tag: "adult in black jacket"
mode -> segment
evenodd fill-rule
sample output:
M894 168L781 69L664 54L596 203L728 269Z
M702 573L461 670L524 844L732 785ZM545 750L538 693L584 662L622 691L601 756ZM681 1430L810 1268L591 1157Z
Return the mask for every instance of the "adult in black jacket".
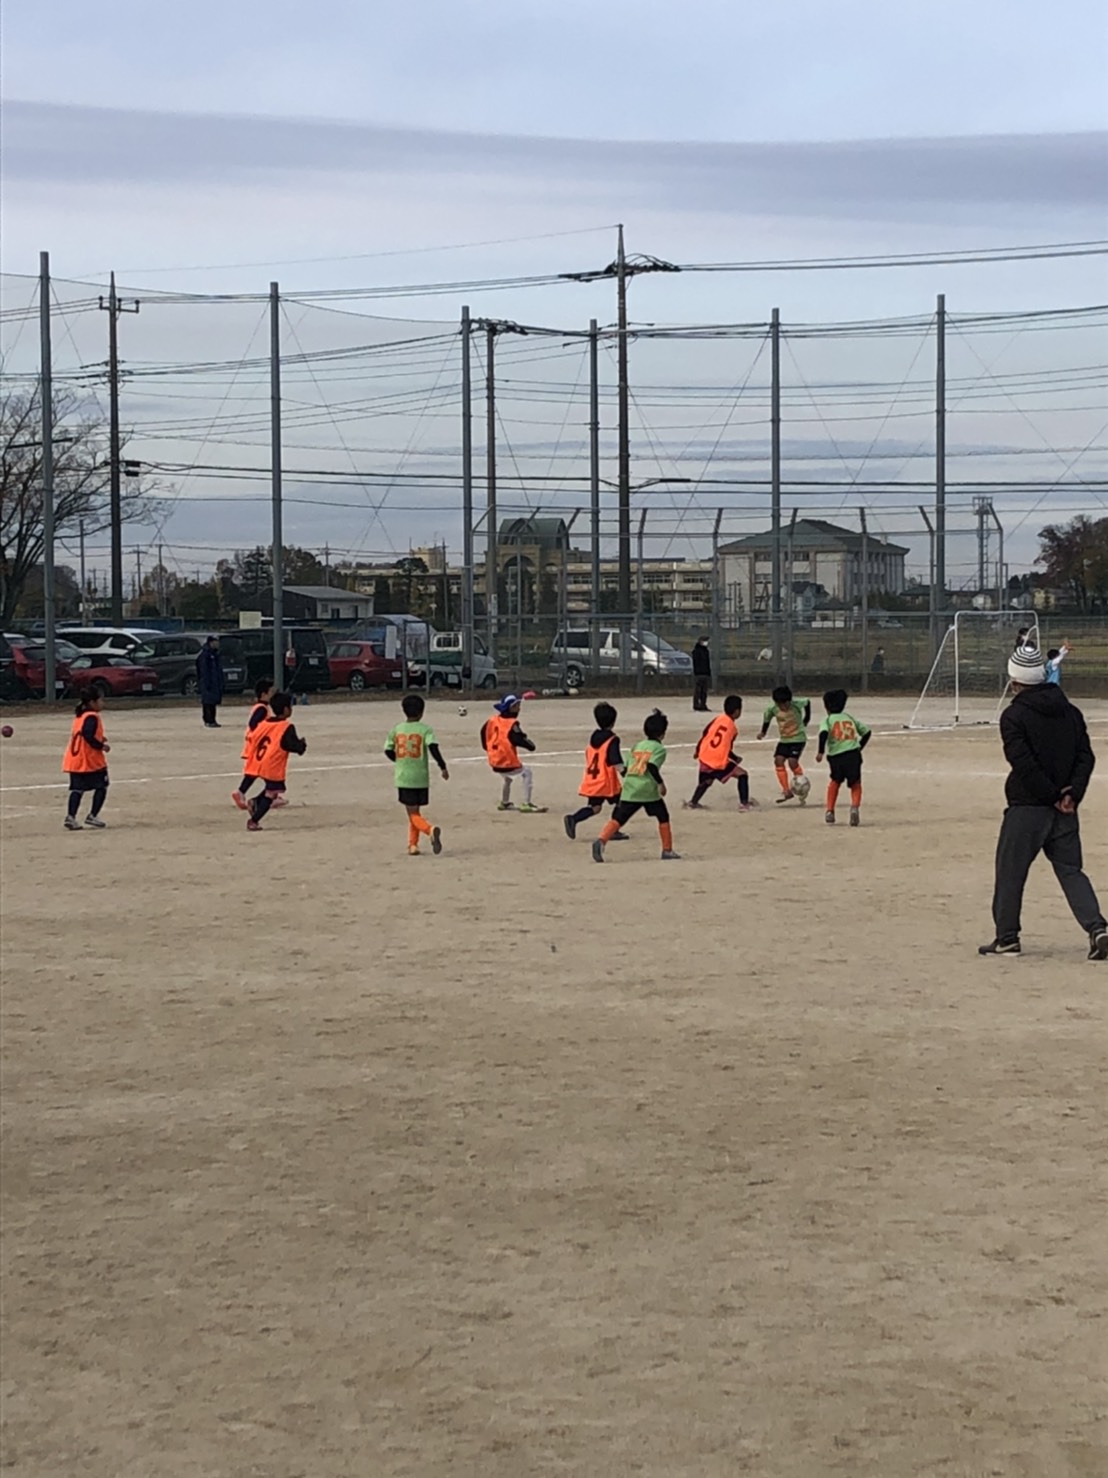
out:
M1031 865L1041 850L1051 863L1072 912L1089 937L1089 960L1108 960L1108 927L1089 878L1083 873L1078 811L1096 764L1082 713L1067 698L1061 688L1046 682L1042 655L1035 649L1023 647L1014 653L1007 664L1014 697L1000 718L1001 736L1010 771L1005 788L1007 804L997 845L993 911L995 939L979 949L981 954L1019 954L1022 897Z
M711 655L708 638L703 636L696 641L691 654L694 678L693 712L709 712L708 696L711 679Z
M208 637L196 660L196 666L199 696L202 704L203 722L206 727L220 727L216 718L216 712L224 694L224 677L217 636Z

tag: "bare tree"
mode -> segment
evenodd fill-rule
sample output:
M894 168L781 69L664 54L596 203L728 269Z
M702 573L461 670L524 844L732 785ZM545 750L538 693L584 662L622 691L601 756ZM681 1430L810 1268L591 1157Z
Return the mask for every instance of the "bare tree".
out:
M0 392L0 625L9 625L31 572L44 561L41 413L38 387L31 391ZM109 494L108 436L105 418L99 407L61 390L54 397L54 500L56 536L60 539L75 536L82 521L87 534L95 534L107 527ZM141 518L146 509L146 493L141 479L126 479L123 494L123 519Z

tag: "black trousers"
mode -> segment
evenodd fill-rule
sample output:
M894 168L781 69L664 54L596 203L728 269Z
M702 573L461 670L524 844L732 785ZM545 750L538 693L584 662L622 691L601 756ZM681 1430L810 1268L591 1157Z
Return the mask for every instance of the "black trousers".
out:
M708 711L708 696L710 681L710 677L706 675L697 675L694 681L693 711Z
M1070 908L1081 927L1087 931L1104 926L1105 921L1091 883L1082 869L1082 854L1078 816L1065 814L1048 806L1016 806L1005 810L997 846L993 914L997 939L1006 942L1018 939L1020 932L1022 899L1029 870L1041 851L1050 861Z
M203 703L202 707L203 721L205 725L215 724L217 720L217 705L213 703Z

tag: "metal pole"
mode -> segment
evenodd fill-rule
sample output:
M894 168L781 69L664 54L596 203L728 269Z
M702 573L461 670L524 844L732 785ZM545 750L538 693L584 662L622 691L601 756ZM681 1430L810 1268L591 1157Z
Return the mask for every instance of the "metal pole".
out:
M486 323L486 457L487 499L486 525L487 547L485 575L487 638L490 659L495 666L497 658L498 602L498 539L496 461L495 347L497 328L494 323Z
M461 591L462 619L462 685L468 689L472 681L474 646L474 567L472 413L471 358L471 324L469 306L462 306L461 313L462 365L461 370L462 425L463 559ZM467 670L470 675L468 682L465 676Z
M591 541L590 618L591 674L594 680L599 678L600 604L600 443L598 348L599 338L597 319L591 319L589 329L590 410L589 430Z
M648 510L644 507L641 512L638 530L637 549L637 581L636 604L636 692L642 694L644 687L643 619L644 534Z
M791 516L787 540L787 570L785 616L786 642L785 661L786 681L791 687L794 677L794 661L793 657L794 635L794 541L798 510L794 508Z
M627 631L631 602L631 505L628 351L627 300L627 276L623 226L619 225L616 270L617 284L618 352L618 604L621 624Z
M87 622L87 599L86 594L87 588L85 546L85 534L84 519L79 521L79 563L81 592L80 593L80 615L82 622Z
M780 320L779 309L773 308L771 316L771 594L770 610L772 630L772 650L775 681L780 681L782 677L781 607L782 561L781 498L781 439Z
M1004 575L1004 530L1003 525L995 510L995 506L990 502L989 511L997 527L999 541L997 571L997 607L998 613L1003 611L1006 606L1006 594Z
M712 533L712 573L710 639L710 646L712 673L717 689L722 687L721 678L721 573L719 549L719 538L723 512L722 508L717 510Z
M121 459L119 413L118 322L119 311L114 271L110 277L108 305L109 321L109 435L111 586L111 620L114 625L121 626L123 618L123 573L121 491Z
M283 686L284 662L282 487L282 446L280 298L278 282L270 282L270 338L272 545L271 553L273 630L272 641L273 679L278 686Z
M868 639L869 596L868 545L868 533L866 511L862 507L859 511L861 530L861 616L862 624L861 647L861 661L862 667L860 688L863 693L868 692L869 684Z
M45 650L44 677L44 699L52 705L56 699L55 620L55 568L54 445L51 322L51 285L49 255L46 251L40 253L39 307L40 311L40 378L43 518L43 583Z
M136 608L135 615L138 616L138 606L141 604L142 590L141 550L137 545L135 549L136 569L135 602Z
M946 605L946 355L945 350L946 328L945 295L937 295L936 319L936 383L935 490L935 570L932 591L932 608L935 615L934 639L938 640L939 613Z

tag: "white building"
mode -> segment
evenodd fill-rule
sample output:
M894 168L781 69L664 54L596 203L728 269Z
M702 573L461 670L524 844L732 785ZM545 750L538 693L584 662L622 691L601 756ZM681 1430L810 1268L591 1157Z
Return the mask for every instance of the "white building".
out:
M862 591L862 533L818 519L798 519L790 542L786 528L782 535L782 587L811 592L822 587L827 601L849 606L859 602ZM721 581L726 609L737 615L767 613L771 607L772 569L772 530L720 545ZM881 592L900 595L904 588L906 547L894 545L871 533L865 540L869 596L874 597Z

